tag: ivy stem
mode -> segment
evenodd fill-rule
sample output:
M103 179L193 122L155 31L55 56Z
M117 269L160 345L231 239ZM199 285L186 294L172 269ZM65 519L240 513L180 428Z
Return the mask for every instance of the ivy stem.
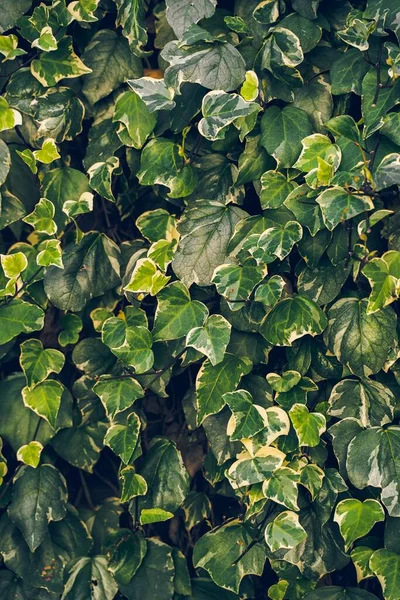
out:
M91 510L95 510L94 504L93 504L88 487L85 479L82 470L79 470L79 473L84 494L89 507Z

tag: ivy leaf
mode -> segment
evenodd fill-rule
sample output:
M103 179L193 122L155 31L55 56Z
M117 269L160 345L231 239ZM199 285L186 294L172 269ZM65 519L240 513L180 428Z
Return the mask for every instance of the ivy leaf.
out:
M63 253L64 270L60 270L56 267L49 267L46 271L44 281L46 295L53 304L63 310L77 312L83 309L89 300L94 297L100 296L120 283L119 272L119 249L106 235L95 232L86 234L78 244L68 244Z
M303 296L298 295L293 297L282 300L276 304L266 316L261 325L260 331L267 341L274 345L283 346L291 346L295 340L308 334L314 336L323 332L327 325L327 318L317 304Z
M91 187L101 196L111 202L115 202L115 198L112 189L112 179L113 173L119 166L119 159L115 157L110 157L106 162L94 163L88 170L88 174ZM72 211L76 212L77 207L75 205ZM68 206L69 211L69 216L71 216L70 206ZM79 210L83 209L81 206Z
M155 296L162 290L169 281L170 277L163 274L158 268L157 264L150 258L147 258L138 260L132 273L130 281L124 289L129 292L149 294Z
M396 426L391 426L386 429L375 427L369 428L358 433L350 443L348 451L346 468L351 483L361 490L370 485L381 489L381 499L390 516L400 516L400 500L399 493L400 487L398 457L399 455L397 451L400 445L400 428Z
M305 596L305 600L375 600L376 596L367 591L366 590L354 587L327 586L315 590Z
M394 251L388 251L379 258L373 258L364 268L362 272L368 279L372 288L372 291L368 300L367 314L376 312L395 301L397 297L400 283L400 252Z
M30 67L32 75L45 87L51 87L56 85L61 79L72 78L85 74L90 73L91 69L75 54L71 37L67 36L58 43L58 48L51 52L43 52L38 59L33 60Z
M289 411L290 418L292 422L301 446L306 446L313 447L318 445L322 434L326 429L326 419L321 413L313 412L309 412L306 406L303 404L295 403Z
M218 413L222 409L225 404L223 397L225 393L234 391L239 382L241 377L248 369L248 365L244 360L226 352L223 360L214 366L208 360L203 363L196 379L197 403L198 407L197 420L199 426L207 416Z
M8 174L11 167L11 157L10 152L6 143L2 140L0 140L0 185L3 185L6 180ZM2 223L2 228L10 223L5 222L4 226ZM24 217L24 214L20 215ZM10 221L12 224L13 220Z
M345 541L347 550L355 540L368 534L375 524L385 519L385 514L381 504L377 501L372 499L368 499L362 502L354 498L349 498L338 503L335 510L334 521L338 523L342 535Z
M0 333L0 344L4 344L11 340L21 333L29 333L42 329L44 322L44 314L41 308L17 298L9 302L0 306L0 319L2 323L2 327Z
M361 377L366 377L379 371L386 361L390 350L397 340L395 327L396 317L390 306L372 314L367 314L367 300L355 298L341 298L330 309L328 313L329 320L326 335L326 344L342 363L350 368L353 373Z
M147 542L147 551L139 568L130 582L126 585L119 584L124 595L131 600L150 600L156 597L162 600L168 600L173 597L174 591L173 583L175 572L171 547L156 538L150 538Z
M233 392L228 392L223 395L224 400L232 412L232 426L228 423L228 434L233 442L234 441L252 437L262 430L265 424L262 407L258 406L253 403L253 399L250 393L245 390L238 390Z
M128 80L128 84L144 103L149 113L161 110L170 110L174 108L176 104L174 100L174 90L166 86L164 79L156 79L149 77L143 77L135 80Z
M22 125L22 115L18 111L14 109L9 107L9 103L7 101L4 97L0 97L0 132L2 132L13 128L18 125Z
M17 459L25 464L35 468L39 465L41 454L43 450L43 446L40 442L32 441L28 444L24 445L20 447L17 453Z
M176 41L171 41L166 45L161 53L161 57L169 63L164 75L164 79L167 86L179 91L181 85L185 82L197 83L208 89L228 92L234 90L242 84L245 78L246 70L244 59L237 49L229 43L203 43L192 45L182 46Z
M145 103L138 94L133 91L128 91L121 94L116 101L113 121L117 121L124 124L131 140L134 148L138 149L142 148L144 144L156 125L157 119L155 115L149 111Z
M228 126L233 123L238 119L249 115L257 105L247 101L237 94L230 94L220 91L212 91L205 95L202 102L202 112L203 116L198 125L198 129L202 136L210 140L214 141L225 137Z
M142 532L132 532L127 529L121 529L110 536L107 546L107 557L108 569L112 574L118 583L128 584L140 566L146 554L147 548L147 542Z
M31 339L21 343L21 348L20 363L25 375L28 387L30 388L43 381L47 378L50 373L54 373L59 374L64 365L65 357L60 351L53 349L44 349L42 344L39 340Z
M123 319L113 317L106 320L102 329L102 340L120 360L128 366L133 367L137 373L143 373L151 369L154 363L154 355L151 349L153 341L152 335L146 326L128 326Z
M400 153L392 153L385 156L377 167L374 176L375 185L377 190L381 190L394 185L398 185L400 182Z
M110 447L113 452L121 458L122 462L126 465L130 463L135 454L135 452L138 442L140 430L140 420L136 413L131 413L127 419L125 424L112 424L108 430L104 438L104 444Z
M183 502L189 491L189 476L183 463L181 455L172 441L166 438L156 437L152 441L146 454L145 460L140 473L148 483L148 491L146 496L137 498L137 502L138 510L160 508L173 514Z
M58 413L61 405L61 399L65 388L60 382L53 380L46 380L30 388L26 387L22 390L22 394L25 406L27 406L37 414L47 420L50 425L53 429L56 429Z
M169 23L178 37L182 37L191 24L196 23L204 18L209 18L214 14L217 3L217 0L202 0L195 4L190 3L189 0L168 0L166 3L167 7L166 16Z
M272 277L268 278L268 280L257 287L254 297L255 301L263 304L265 308L270 309L281 299L283 291L285 287L285 280L279 275L273 275Z
M238 593L240 584L243 577L250 574L260 575L263 570L266 557L262 545L254 540L256 531L251 529L247 524L240 523L236 520L203 535L195 545L193 558L195 567L205 569L216 584L225 589Z
M227 206L218 201L201 200L196 202L195 206L186 209L178 227L182 236L172 263L172 267L176 275L189 287L193 282L202 285L210 285L215 268L224 263L227 255L227 247L235 226L247 214L238 207L229 205Z
M290 510L294 511L298 511L299 509L297 502L298 490L298 484L300 480L300 475L290 468L286 467L281 467L272 473L271 477L264 482L262 488L262 493L266 498L284 506Z
M373 573L378 579L382 587L382 590L385 600L395 600L398 593L399 580L400 562L400 557L399 555L384 548L382 548L373 553L370 559L369 565Z
M190 330L186 337L186 346L191 347L205 355L209 359L211 364L215 366L223 360L226 349L229 342L231 331L231 324L221 315L210 315L207 319L203 326L195 327Z
M23 466L14 479L12 501L8 509L8 515L21 531L31 552L35 551L47 535L49 521L60 521L66 515L67 490L65 480L55 467L47 463L35 469L29 466Z
M304 137L312 133L312 128L307 113L298 108L288 106L282 109L276 106L272 106L267 109L264 114L261 121L261 132L262 130L261 144L267 151L271 155L276 159L279 168L290 167L295 163L299 156L302 148L301 142Z
M37 264L42 267L47 267L54 266L61 269L64 268L62 257L61 243L60 240L52 239L48 240L44 240L39 246L38 249L39 251L37 255L36 260Z
M271 477L274 471L282 466L285 456L280 450L272 447L264 447L256 452L253 457L250 453L245 453L238 455L238 459L232 464L227 472L227 476L231 484L234 489L245 487L262 482Z
M196 184L196 175L191 165L185 165L185 161L180 151L180 147L172 142L164 138L159 138L150 141L145 147L141 156L141 168L137 174L140 185L152 185L156 184L163 185L169 188L170 190L168 195L172 198L178 198L188 196L194 191Z
M242 265L230 264L225 264L221 265L215 269L212 280L216 287L219 294L225 298L228 303L238 303L230 305L231 310L239 310L242 306L241 302L246 302L249 298L254 288L263 278L265 274L265 267L257 265L255 259L249 258Z
M106 558L103 556L88 557L80 558L68 565L67 576L64 590L62 600L72 600L81 597L89 598L94 600L101 597L105 600L112 600L117 592L118 587L108 570Z
M266 171L261 177L261 193L260 198L261 208L264 210L269 208L272 209L279 208L284 203L291 191L297 187L295 183L287 180L287 179L283 174L278 171Z
M201 327L208 315L208 310L206 306L197 300L192 301L188 290L184 284L180 282L173 282L158 293L158 302L152 334L155 341L178 339L195 327Z
M277 258L283 260L291 251L296 242L301 240L303 233L301 225L295 221L289 221L283 226L271 227L265 230L258 238L254 238L255 243L253 246L253 238L248 238L243 247L247 250L259 261L267 264L272 262Z
M277 516L273 521L268 524L265 530L265 540L272 552L282 548L291 549L295 547L305 540L307 536L306 532L300 523L298 515L291 511L284 511Z
M57 230L57 226L53 219L55 214L55 208L53 203L49 200L45 198L41 198L32 213L23 218L23 221L29 224L39 233L45 233L49 235L54 235Z
M382 127L384 123L384 118L389 109L390 109L400 101L400 83L397 79L391 87L381 89L376 98L376 92L378 84L377 72L374 67L364 77L362 83L362 113L364 120L364 137L367 138Z
M357 419L362 427L383 425L391 422L393 418L395 405L395 398L391 390L380 382L367 379L359 381L351 379L344 379L335 385L329 398L329 414L336 417L343 419L351 417Z
M147 483L141 475L137 474L135 468L129 465L120 470L120 478L122 490L121 491L121 502L127 502L133 498L142 495L146 495L148 488Z
M87 66L89 74L84 77L82 90L91 105L96 104L101 99L106 97L129 79L133 79L142 75L142 67L140 61L131 51L127 40L115 31L107 29L103 29L96 32L87 46L82 56L83 60Z
M116 25L122 27L122 33L128 40L130 48L135 55L140 57L147 54L143 47L146 46L148 38L146 29L145 10L145 6L142 0L115 0L118 9L117 16Z
M106 378L104 380L100 379L93 387L93 391L99 396L105 409L108 418L113 419L115 415L131 407L136 400L143 397L144 391L139 383L133 377L129 377L118 379Z
M316 198L316 202L320 205L325 224L328 230L332 231L339 223L352 218L365 211L371 210L375 207L370 197L365 195L355 195L347 191L343 188L339 186L335 186L325 190Z

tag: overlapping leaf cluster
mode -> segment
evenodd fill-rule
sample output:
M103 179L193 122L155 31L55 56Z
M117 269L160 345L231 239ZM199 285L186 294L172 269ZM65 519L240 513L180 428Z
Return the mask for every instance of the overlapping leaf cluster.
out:
M400 368L397 317L400 288L400 8L397 0L165 0L2 0L0 10L0 230L0 444L0 597L5 600L202 600L217 599L326 600L398 600L400 585Z

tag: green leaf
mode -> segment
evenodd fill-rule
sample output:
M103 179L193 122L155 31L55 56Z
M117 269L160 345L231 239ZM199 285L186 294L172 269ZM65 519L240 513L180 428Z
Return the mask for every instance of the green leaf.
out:
M96 32L86 47L82 57L83 61L90 69L90 73L83 78L83 92L90 104L93 105L103 98L105 98L129 79L133 79L142 75L142 67L140 61L131 51L127 40L115 31L107 29L103 29Z
M313 447L318 445L322 434L326 429L326 419L321 413L313 412L309 412L305 405L296 403L292 407L289 412L290 418L292 422L301 446L306 446Z
M151 600L156 597L160 600L169 600L173 597L174 591L173 583L175 572L171 547L156 538L149 538L147 542L147 551L139 568L132 579L130 583L120 586L122 593L130 600Z
M169 197L174 198L178 198L188 196L194 191L196 184L196 175L191 165L185 165L185 161L178 145L164 138L159 138L150 141L145 147L141 156L141 166L137 176L141 185L152 185L157 184L165 186L169 188Z
M41 453L43 450L43 446L40 442L34 441L29 442L31 443L21 446L17 453L17 459L25 464L35 468L39 465Z
M66 221L66 217L63 211L66 202L72 200L76 201L81 200L82 194L91 191L88 179L83 173L75 169L68 167L62 167L47 171L44 175L43 179L42 196L48 199L54 204L56 211L55 216L55 220L58 226L64 225ZM85 195L85 200L88 198Z
M80 558L68 566L64 591L62 596L62 600L75 600L80 597L84 597L90 600L112 600L118 590L118 587L108 570L105 556L95 556L90 558L88 557Z
M338 503L335 510L334 521L338 523L342 535L346 544L346 548L349 548L355 540L368 534L375 524L385 519L385 514L382 507L378 501L372 499L368 499L363 502L353 498L349 498Z
M389 352L397 340L396 329L396 317L390 306L372 314L367 314L367 300L355 298L341 298L330 309L328 313L328 327L326 333L326 342L328 347L336 356L340 362L350 368L353 373L361 377L365 377L378 372L383 366L388 358Z
M304 598L304 600L376 600L376 596L365 590L354 587L327 586L323 586L308 594Z
M166 4L167 6L166 16L169 23L178 37L181 37L186 31L191 24L196 23L204 18L209 18L214 14L217 2L216 0L201 0L195 4L192 3L188 0L167 0Z
M137 373L142 373L151 369L154 363L154 355L151 349L153 341L152 335L146 326L128 326L125 321L119 318L112 317L106 320L102 329L102 340L120 360L128 366L133 367Z
M307 536L306 532L300 523L298 515L296 513L289 511L284 511L277 516L273 521L268 524L265 530L265 540L272 552L283 548L288 549L292 549L305 540Z
M361 581L366 578L374 576L369 566L369 562L374 550L368 547L364 546L358 546L350 553L357 575L357 582Z
M383 425L391 422L393 418L395 405L395 398L391 390L380 382L367 379L359 381L351 379L344 379L335 385L329 398L329 414L342 419L350 417L356 418L362 427Z
M306 136L312 134L312 128L307 114L301 109L289 106L281 109L276 106L272 106L267 109L264 114L261 121L261 132L262 130L261 144L267 151L271 155L276 159L279 168L290 167L295 163L299 156L301 151L301 140Z
M349 115L340 115L335 117L334 117L325 123L325 127L336 137L340 137L341 136L354 142L357 144L361 144L361 137L359 129L356 123L353 118Z
M7 255L0 255L1 265L5 276L10 279L18 278L21 274L28 267L28 262L26 256L21 252L17 252Z
M121 502L127 502L133 498L137 496L146 495L148 488L147 483L143 477L135 472L135 468L131 466L127 466L120 470L120 478L122 490L121 491Z
M233 392L228 392L223 395L224 400L232 412L232 426L230 421L228 427L228 434L233 442L234 441L252 437L262 430L265 426L265 421L262 407L258 406L253 403L253 399L250 393L245 390L238 390Z
M363 489L370 485L376 488L381 488L381 499L389 514L395 517L400 515L400 502L399 493L400 487L398 450L400 443L400 428L396 426L391 426L386 429L375 427L369 428L357 434L351 442L348 450L347 465L348 476L352 484L358 488Z
M202 102L202 112L203 116L198 125L199 132L206 138L213 141L224 138L229 125L235 123L236 119L247 116L255 110L259 106L254 103L248 102L237 94L230 94L220 91L212 91L205 95Z
M103 447L103 442L107 427L106 423L99 421L75 427L71 427L61 430L52 440L52 445L59 456L74 466L91 473L99 458L100 452Z
M221 265L215 269L212 280L216 287L219 294L225 298L230 305L231 310L239 310L242 306L241 302L246 302L249 298L254 288L264 277L266 269L262 266L258 266L254 259L250 258L244 262L242 266L234 264L225 264Z
M369 565L372 571L379 581L381 585L383 594L385 600L395 600L398 593L400 566L400 556L397 554L386 549L379 549L372 554Z
M6 180L8 174L10 170L11 164L11 156L8 147L4 141L0 139L0 185L3 185ZM2 221L2 228L9 224L7 221L4 225ZM21 217L17 217L9 222L11 223ZM20 215L24 217L24 214Z
M182 236L173 260L172 267L176 275L189 287L193 282L202 285L210 285L213 274L215 268L224 263L228 253L227 248L236 224L247 215L241 208L230 205L226 206L220 202L205 200L196 201L195 206L186 209L178 227Z
M104 444L110 447L113 452L118 456L119 456L124 464L129 464L134 456L139 437L140 427L140 420L136 413L131 413L127 419L125 424L112 424L110 428L108 429L104 439Z
M85 74L90 73L91 69L75 54L71 37L67 36L59 42L57 49L52 52L46 52L40 55L38 59L33 60L30 67L32 75L45 87L51 87L56 85L61 79L72 78Z
M281 173L277 171L266 171L261 177L261 193L260 198L261 208L264 210L269 208L272 209L279 208L284 203L291 191L297 187L295 183L287 180L287 178Z
M154 79L150 77L143 77L138 79L130 80L127 82L136 94L144 103L149 113L161 110L170 110L174 108L176 104L174 100L174 90L166 86L164 79Z
M400 181L400 153L392 153L385 156L377 167L374 176L374 180L378 191L393 185L399 185Z
M259 236L249 237L243 248L249 251L257 261L267 264L273 262L276 258L283 260L291 251L293 247L302 237L303 232L300 224L295 221L289 221L283 226L271 227L267 229Z
M250 574L261 575L265 561L265 553L261 544L255 541L256 532L247 525L235 520L203 535L195 545L193 559L195 568L204 568L216 584L225 589L238 593L240 584L243 577Z
M156 125L157 119L155 115L149 111L145 103L138 94L133 91L127 91L119 96L115 105L113 120L124 124L131 140L134 148L138 149L142 148L144 144Z
M248 370L248 366L245 361L231 354L226 353L223 360L214 366L209 360L206 360L201 367L196 380L197 404L198 408L197 417L197 424L200 425L206 417L217 413L222 409L226 402L223 397L225 393L234 391L239 382L242 375Z
M376 312L395 301L399 294L400 276L400 252L394 251L385 252L380 258L374 258L364 267L362 272L368 279L372 288L372 291L368 300L367 314Z
M0 19L0 34L14 27L18 19L26 12L30 9L32 3L31 0L6 0L2 6L2 11Z
M119 249L106 235L95 232L85 234L78 244L68 244L63 253L64 270L62 270L54 266L49 267L46 271L44 281L46 295L53 304L63 310L77 312L83 309L90 299L101 295L120 284L119 271Z
M261 326L260 331L262 334L271 344L279 346L291 346L295 340L308 334L314 336L323 332L327 325L327 318L317 304L305 297L297 295L293 297L282 300L276 304L266 316Z
M119 159L115 157L110 157L106 162L94 163L88 170L89 181L92 188L101 196L111 202L115 202L115 198L112 189L112 179L114 171L119 168ZM68 210L69 216L72 216L70 206L68 206ZM77 208L75 205L73 211L77 213ZM64 204L64 213L66 208Z
M8 515L21 531L31 552L38 548L46 535L50 521L60 521L66 513L67 490L65 481L56 468L46 463L36 469L29 466L23 466L14 479L12 501L8 509Z
M133 377L119 378L114 379L105 377L105 380L100 379L93 387L93 391L99 396L105 409L108 418L113 419L115 415L132 406L136 400L143 397L144 391L139 383Z
M195 327L190 329L186 337L186 346L191 347L205 355L214 367L223 360L226 349L230 339L231 327L230 323L221 315L210 315L207 319L203 326Z
M334 61L330 71L332 90L333 95L338 95L353 92L361 96L361 89L364 76L369 69L368 63L366 62L362 53L358 50L354 48L350 48Z
M352 218L365 211L371 210L375 207L370 197L365 195L356 195L349 192L342 187L335 186L323 191L315 200L320 206L325 224L328 230L332 231L338 224Z
M197 83L208 89L228 92L234 90L244 82L246 72L245 61L237 49L229 43L202 43L191 46L182 46L176 41L171 41L166 45L161 53L161 57L169 63L164 75L166 85L178 91L183 82Z
M119 584L128 584L139 568L146 554L147 548L147 541L141 531L132 532L127 529L121 529L112 534L108 540L106 553L108 569Z
M76 21L81 22L92 22L97 21L97 17L94 14L96 10L100 0L76 0L68 5L68 9Z
M254 484L260 483L271 477L273 472L282 466L285 456L280 450L272 447L264 447L253 455L247 452L238 455L238 459L232 464L227 472L227 476L231 485L235 489L243 487L247 487ZM246 439L246 446L248 444Z
M384 118L389 109L390 109L400 101L400 83L397 79L392 86L381 88L376 98L376 92L378 84L376 68L372 68L364 77L362 83L362 112L364 120L364 137L366 138L370 136L384 125Z
M51 427L54 429L56 428L57 418L61 403L61 399L64 391L64 387L60 382L53 380L46 381L43 381L30 388L26 387L22 390L22 394L25 406L27 406L37 414L47 420Z
M298 484L301 476L292 469L285 467L281 467L272 473L271 477L264 482L262 488L262 493L266 498L284 506L293 511L298 511L299 509L297 504L298 488Z
M189 476L184 464L180 453L173 442L167 438L157 437L152 440L146 454L144 463L140 471L141 476L147 481L148 489L146 496L137 498L136 501L139 512L144 509L160 508L171 513L175 513L184 500L189 491Z
M23 221L29 224L39 233L45 233L51 236L55 234L57 230L57 226L53 219L55 214L55 208L53 203L49 200L45 198L41 198L32 213L23 218Z
M135 55L141 57L148 53L143 48L147 43L148 38L146 29L145 10L145 3L141 0L115 0L118 10L116 24L117 26L121 26L123 35L127 38L130 48Z
M16 337L21 333L29 333L42 329L44 324L44 314L41 308L17 298L10 302L0 306L0 319L2 323L2 327L0 333L0 344L4 344Z
M16 110L9 107L9 104L5 98L0 97L0 132L2 132L13 128L18 125L22 125L22 115Z
M188 290L184 284L180 282L173 282L158 293L158 302L152 334L155 341L179 339L184 336L192 329L196 327L201 327L208 315L208 310L206 306L197 300L192 301Z

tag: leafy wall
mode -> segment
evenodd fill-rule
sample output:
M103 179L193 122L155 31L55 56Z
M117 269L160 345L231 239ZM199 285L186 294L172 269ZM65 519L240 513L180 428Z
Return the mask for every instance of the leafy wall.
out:
M168 0L164 2L135 0L2 0L0 10L0 180L1 190L0 351L1 363L0 404L0 555L0 598L6 600L233 600L241 598L281 600L400 599L400 490L399 363L397 316L400 287L400 220L398 186L400 182L400 8L397 0L235 0Z

